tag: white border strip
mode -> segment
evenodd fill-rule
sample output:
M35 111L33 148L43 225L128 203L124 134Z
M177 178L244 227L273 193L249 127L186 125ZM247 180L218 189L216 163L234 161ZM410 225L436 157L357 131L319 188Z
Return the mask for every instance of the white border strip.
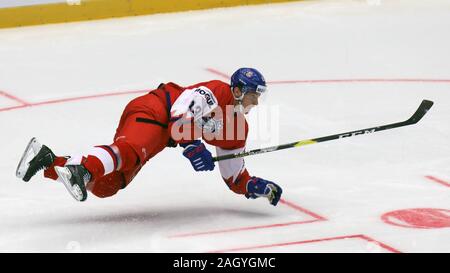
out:
M58 3L68 3L74 1L62 0L0 0L0 8L7 8L23 6L29 6L45 4Z

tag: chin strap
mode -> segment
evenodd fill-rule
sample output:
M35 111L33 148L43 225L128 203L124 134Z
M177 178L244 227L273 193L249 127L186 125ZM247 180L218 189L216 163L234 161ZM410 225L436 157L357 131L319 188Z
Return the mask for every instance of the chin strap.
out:
M237 105L234 106L234 111L237 112L244 113L244 108L242 104L242 101L244 97L245 93L241 92L241 96L237 97L235 95L232 88L231 87L231 92L234 98L237 102Z

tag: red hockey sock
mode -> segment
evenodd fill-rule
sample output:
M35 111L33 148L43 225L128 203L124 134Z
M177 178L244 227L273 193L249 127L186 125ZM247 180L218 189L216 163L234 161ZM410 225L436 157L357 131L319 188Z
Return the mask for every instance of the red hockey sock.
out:
M134 168L139 162L138 156L131 146L124 142L119 142L111 145L95 146L86 156L69 158L63 157L57 157L51 166L44 171L44 177L57 180L58 176L55 171L54 166L62 167L68 164L81 164L88 170L92 177L91 180L92 181L118 170L126 170Z
M66 164L67 160L67 158L63 157L56 157L56 158L50 167L45 170L44 171L44 177L49 178L55 180L57 180L58 176L55 171L54 167L59 166L57 167L62 167Z
M111 173L115 171L123 170L127 170L135 167L138 162L138 158L135 152L130 145L124 142L119 142L111 145L107 145L97 146L89 153L87 157L83 157L81 164L90 172L92 176L92 180L102 177Z
M93 181L100 177L104 176L105 174L105 168L103 163L97 156L89 155L87 157L83 157L81 164L88 170L91 175L91 181Z
M128 143L121 141L117 142L116 142L112 145L116 146L119 151L120 155L120 160L119 158L120 164L119 165L120 170L128 170L136 167L136 165L140 162L137 154L133 148Z

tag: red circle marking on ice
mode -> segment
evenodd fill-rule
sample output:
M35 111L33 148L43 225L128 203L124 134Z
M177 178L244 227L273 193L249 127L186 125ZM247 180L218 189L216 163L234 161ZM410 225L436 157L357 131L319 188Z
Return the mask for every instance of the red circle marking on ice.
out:
M413 209L407 209L394 211L386 213L380 217L385 223L397 226L411 228L421 228L425 229L450 227L450 210L444 209L422 208L417 208Z

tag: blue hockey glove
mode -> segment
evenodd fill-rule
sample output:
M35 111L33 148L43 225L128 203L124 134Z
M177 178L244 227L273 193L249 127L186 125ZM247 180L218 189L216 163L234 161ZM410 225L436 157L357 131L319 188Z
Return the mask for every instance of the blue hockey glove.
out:
M215 166L213 161L212 154L208 151L203 143L199 140L196 140L190 143L180 144L181 147L185 148L183 152L184 156L189 159L195 171L210 171L214 170Z
M247 193L244 195L248 198L255 199L259 197L266 197L272 205L276 206L279 201L281 197L282 191L281 187L273 182L256 177L252 177L247 184Z

